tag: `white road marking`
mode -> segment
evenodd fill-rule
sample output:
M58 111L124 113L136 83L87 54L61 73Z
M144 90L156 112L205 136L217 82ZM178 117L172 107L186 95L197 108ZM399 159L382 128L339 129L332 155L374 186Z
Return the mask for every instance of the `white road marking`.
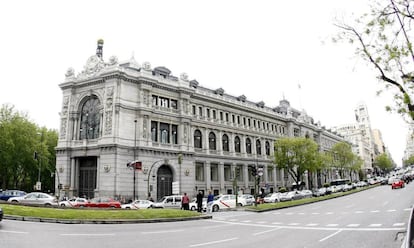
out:
M342 231L341 229L336 232L330 235L329 235L326 237L318 241L321 242L322 242L334 236Z
M404 211L411 211L411 208L405 208Z
M380 227L383 225L381 224L370 224L369 227Z
M5 233L20 234L28 234L28 232L13 231L0 230L0 233Z
M347 227L356 227L360 226L360 224L348 224Z
M312 215L319 215L321 213L317 213L316 212L312 213Z
M305 226L316 226L320 224L315 223L310 223Z
M289 212L287 213L285 214L287 215L293 215L295 213Z
M214 241L203 243L191 245L188 247L194 247L205 246L209 245L214 244L222 243L235 240L239 238L236 237L234 238L233 238L221 240Z
M105 233L99 234L92 234L88 233L90 234L80 233L73 233L71 234L59 234L62 236L92 236L90 237L97 236L115 236L115 234L114 233L110 233L104 234Z
M276 215L280 215L282 213L278 212L276 212L272 214Z
M405 223L394 223L393 226L405 226Z
M335 227L340 225L338 224L328 224L325 226L330 227Z
M255 223L259 224L264 224L268 222L265 221L259 221Z
M245 220L241 222L245 223L250 223L252 221L250 220Z
M396 212L396 210L394 209L389 209L391 210L387 210L387 212Z
M331 212L324 213L327 215L331 215L335 213L332 212Z
M185 230L179 229L175 230L163 230L159 231L147 232L141 232L141 234L158 234L169 233L182 232Z
M301 212L302 213L297 213L300 215L305 215L305 213Z
M297 226L301 223L290 223L287 225L292 226Z
M273 222L272 224L276 225L280 225L284 223L280 222Z
M364 211L355 211L356 214L360 214L364 213Z
M254 235L252 236L256 236L270 232L272 232L276 230L281 229L279 226L278 228L276 228L260 232L252 234Z
M369 212L373 213L379 213L381 211L377 210L373 210Z

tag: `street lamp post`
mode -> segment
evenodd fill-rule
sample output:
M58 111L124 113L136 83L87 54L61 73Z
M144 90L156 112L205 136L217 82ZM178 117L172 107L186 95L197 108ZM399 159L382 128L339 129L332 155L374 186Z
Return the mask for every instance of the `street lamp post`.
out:
M133 200L137 199L136 198L136 168L134 163L133 174ZM136 161L136 143L137 139L136 138L137 121L135 118L134 123L134 161Z
M182 181L181 177L182 171L182 155L183 157L182 153L179 153L178 156L179 172L179 194L181 195L182 190L181 188L182 184L181 180Z

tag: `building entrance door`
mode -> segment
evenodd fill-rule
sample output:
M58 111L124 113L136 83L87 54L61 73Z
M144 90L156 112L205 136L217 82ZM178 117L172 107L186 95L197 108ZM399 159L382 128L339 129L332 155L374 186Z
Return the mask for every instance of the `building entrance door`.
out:
M172 195L172 189L173 175L171 170L167 165L163 165L158 169L157 176L157 199L159 199L163 197L164 196Z
M96 189L97 163L97 158L95 157L87 157L83 158L80 158L79 163L80 161L79 172L79 197L94 198L94 190Z

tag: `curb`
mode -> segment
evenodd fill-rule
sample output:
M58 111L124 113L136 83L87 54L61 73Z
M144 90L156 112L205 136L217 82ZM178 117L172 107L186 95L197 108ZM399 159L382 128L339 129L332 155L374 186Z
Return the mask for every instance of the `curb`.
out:
M208 215L195 217L179 218L174 218L152 219L133 219L131 220L127 219L123 219L115 220L117 219L105 220L89 220L87 219L83 220L75 219L71 220L65 219L43 218L35 217L27 217L8 215L3 215L3 219L20 221L41 222L47 223L68 224L128 224L151 223L171 222L186 221L206 219L212 219L212 216Z

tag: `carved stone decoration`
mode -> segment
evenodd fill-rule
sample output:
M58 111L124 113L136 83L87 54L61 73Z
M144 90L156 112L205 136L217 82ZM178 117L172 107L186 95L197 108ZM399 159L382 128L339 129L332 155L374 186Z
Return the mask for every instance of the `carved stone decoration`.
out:
M63 140L66 135L66 132L67 118L62 118L61 121L60 132L60 136Z
M144 116L143 125L143 138L146 139L147 137L147 131L148 117L149 119L148 115L146 115Z
M150 62L146 61L147 62L143 62L142 67L143 69L147 71L151 71L151 66Z
M84 72L83 70L79 77L89 77L93 76L105 67L105 63L104 62L101 58L96 55L92 55L94 56L89 57L84 68Z
M188 81L188 74L186 73L181 73L180 78L180 79L184 81Z
M184 129L184 139L183 141L186 145L187 141L187 124L185 124Z
M190 87L195 88L197 88L199 84L198 81L194 80L191 80L190 83Z
M220 88L219 88L215 90L215 94L222 95L224 94L224 89Z
M105 115L105 135L110 135L112 132L112 117L113 111L107 111Z
M109 59L109 63L107 63L111 66L116 65L118 62L118 57L114 56L111 56Z
M63 100L62 107L61 117L63 117L67 116L68 111L69 97L67 96L65 96Z
M67 79L70 78L74 78L75 76L75 70L71 67L69 68L68 68L65 74L65 76Z

